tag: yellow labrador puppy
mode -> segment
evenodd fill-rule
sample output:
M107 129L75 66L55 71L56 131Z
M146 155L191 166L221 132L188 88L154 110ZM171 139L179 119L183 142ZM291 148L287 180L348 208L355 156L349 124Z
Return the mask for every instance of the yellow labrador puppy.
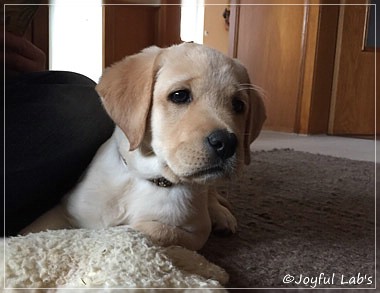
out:
M185 43L164 49L153 47L147 48L140 53L126 58L107 69L96 88L107 111L116 124L114 134L98 151L81 182L64 199L61 204L48 212L21 232L25 233L72 227L99 228L121 225L129 225L151 237L159 245L179 245L195 250L200 249L208 238L213 224L215 229L235 232L237 223L230 211L228 203L216 191L212 183L221 178L230 178L246 164L250 162L250 144L258 135L265 119L264 106L257 92L251 87L247 72L240 63L212 49L196 44Z

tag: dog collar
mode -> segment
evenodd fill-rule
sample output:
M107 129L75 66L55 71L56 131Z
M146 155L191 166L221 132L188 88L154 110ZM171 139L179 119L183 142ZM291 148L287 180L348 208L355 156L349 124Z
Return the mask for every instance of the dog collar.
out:
M165 178L163 177L157 177L159 178L155 178L149 179L147 180L154 184L158 186L159 187L168 188L173 186L173 183ZM124 157L120 155L120 156L122 160L125 165L126 167L127 165L127 163Z
M158 177L160 178L148 179L148 180L156 185L160 187L167 188L172 186L174 184L168 180L167 179L163 177Z

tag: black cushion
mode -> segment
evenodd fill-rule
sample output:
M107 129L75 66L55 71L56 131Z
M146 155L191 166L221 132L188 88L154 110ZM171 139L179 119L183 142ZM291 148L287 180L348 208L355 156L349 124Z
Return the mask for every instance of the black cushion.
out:
M5 223L6 235L14 235L44 212L57 204L64 194L71 190L90 162L100 145L110 137L114 128L114 124L105 112L102 106L93 81L82 75L70 72L57 72L51 71L24 75L6 82L5 95Z

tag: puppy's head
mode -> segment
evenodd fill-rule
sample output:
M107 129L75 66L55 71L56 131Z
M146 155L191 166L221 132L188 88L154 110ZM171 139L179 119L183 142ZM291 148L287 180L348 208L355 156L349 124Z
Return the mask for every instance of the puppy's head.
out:
M261 99L257 92L251 88L247 71L240 63L212 49L196 44L186 43L164 49L153 47L146 49L138 54L128 57L106 70L96 89L102 97L104 106L117 125L122 129L129 141L131 151L140 147L143 141L149 139L151 154L157 155L164 167L182 181L204 182L208 180L230 175L240 168L243 163L249 164L250 160L249 146L258 135L265 119L265 110Z

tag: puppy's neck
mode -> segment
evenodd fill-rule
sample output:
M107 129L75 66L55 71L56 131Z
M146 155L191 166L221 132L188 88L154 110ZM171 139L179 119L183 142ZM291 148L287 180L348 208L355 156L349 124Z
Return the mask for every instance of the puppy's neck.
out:
M121 159L128 169L128 172L132 172L135 177L151 181L158 182L158 186L166 181L161 179L163 178L173 184L177 184L179 180L171 171L161 159L159 159L149 145L145 142L140 147L133 151L129 151L130 146L127 138L120 128L116 126L114 134L118 149ZM166 186L171 184L165 183Z

